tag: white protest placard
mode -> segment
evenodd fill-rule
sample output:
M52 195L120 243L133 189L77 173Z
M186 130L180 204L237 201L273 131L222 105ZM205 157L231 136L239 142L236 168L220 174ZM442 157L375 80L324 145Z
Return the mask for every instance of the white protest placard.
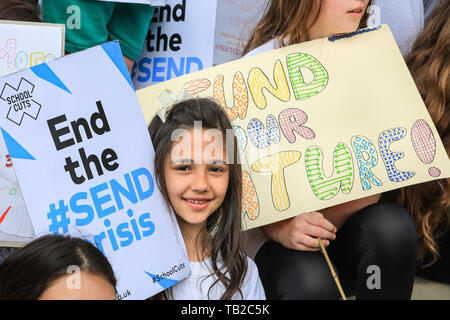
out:
M190 269L183 240L175 220L165 205L155 181L153 165L154 151L144 118L120 50L119 43L115 41L64 57L0 79L0 126L14 166L31 220L37 237L49 233L78 235L92 242L104 253L111 263L118 279L118 298L145 299L171 286L188 275Z
M43 62L47 62L60 57L64 54L65 26L60 24L55 24L28 22L24 22L4 20L0 20L0 77L15 72L23 70Z
M214 65L234 60L240 57L243 49L249 36L262 14L266 0L255 0L251 2L224 0L196 1L187 0L167 0L165 6L155 8L153 16L141 56L134 65L132 77L135 88L139 89L180 76L208 68Z
M217 5L216 0L206 1L166 0L167 6L155 8L141 57L136 62L133 69L132 76L134 86L138 89L182 75L210 67L213 63L214 29Z
M65 25L41 23L0 20L0 77L15 72L61 57L64 53ZM2 138L0 136L0 245L9 246L19 246L34 239L34 232L28 216L21 192L8 151Z

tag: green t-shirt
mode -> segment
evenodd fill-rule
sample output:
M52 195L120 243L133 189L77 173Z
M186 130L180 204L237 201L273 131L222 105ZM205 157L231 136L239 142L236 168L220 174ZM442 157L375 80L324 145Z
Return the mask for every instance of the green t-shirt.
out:
M141 53L148 30L154 11L154 7L149 5L110 2L91 0L42 0L42 11L44 22L66 24L66 51L71 53L86 49L101 44L110 40L119 40L122 51L125 56L134 61L138 59Z

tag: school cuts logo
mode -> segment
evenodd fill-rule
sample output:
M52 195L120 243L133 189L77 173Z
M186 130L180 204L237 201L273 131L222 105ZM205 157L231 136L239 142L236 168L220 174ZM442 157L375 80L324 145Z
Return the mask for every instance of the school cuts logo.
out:
M42 106L33 99L34 84L23 78L22 77L17 88L7 83L4 85L0 95L0 99L6 102L9 109L6 118L11 121L20 126L25 114L34 119L36 121Z

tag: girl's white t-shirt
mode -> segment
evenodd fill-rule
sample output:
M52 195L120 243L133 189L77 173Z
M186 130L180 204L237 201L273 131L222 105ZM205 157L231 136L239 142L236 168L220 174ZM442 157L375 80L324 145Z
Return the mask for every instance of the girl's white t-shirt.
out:
M191 268L191 275L189 276L172 287L173 299L178 300L219 300L226 288L219 282L210 290L208 298L208 290L217 278L213 276L209 276L212 274L212 263L210 258L201 262L190 262ZM265 294L259 275L256 264L247 256L248 266L247 272L241 287L242 297L239 292L235 293L232 298L232 300L266 300Z

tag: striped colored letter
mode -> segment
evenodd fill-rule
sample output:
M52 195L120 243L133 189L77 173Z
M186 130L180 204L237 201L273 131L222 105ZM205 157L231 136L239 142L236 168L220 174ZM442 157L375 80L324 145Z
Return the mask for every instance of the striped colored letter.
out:
M305 100L317 94L325 88L328 82L328 73L320 62L310 55L303 53L295 53L287 56L287 64L291 83L297 100ZM313 74L313 80L306 82L302 73L301 68L308 68Z
M351 191L353 182L353 160L351 156L350 151L344 143L340 143L334 148L333 161L334 170L331 177L326 177L326 176L323 170L323 154L321 150L318 146L313 146L308 148L305 153L305 158L306 170L309 182L312 189L317 198L321 200L327 200L334 197L339 192L340 188L345 195Z
M271 84L268 78L262 71L262 70L256 67L251 69L249 73L248 80L248 85L252 96L255 103L258 108L263 109L267 106L267 102L262 89L265 89L280 100L287 102L290 98L290 93L288 84L282 64L280 60L277 60L275 63L273 73L275 83L275 87Z
M271 180L271 184L272 198L274 206L278 211L283 211L289 208L290 202L286 186L284 175L284 168L300 160L301 153L296 151L285 151L264 158L257 161L252 165L252 171L264 173L272 173Z

